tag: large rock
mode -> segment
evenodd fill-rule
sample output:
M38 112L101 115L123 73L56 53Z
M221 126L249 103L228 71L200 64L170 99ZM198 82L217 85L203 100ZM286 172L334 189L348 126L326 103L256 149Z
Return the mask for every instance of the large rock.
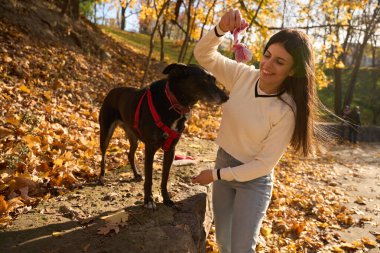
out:
M191 187L184 185L174 185L184 192L176 195L177 209L167 207L162 204L158 204L158 209L154 211L148 210L139 205L135 205L112 212L104 212L95 217L86 216L86 210L75 208L77 202L71 202L70 198L55 202L51 201L44 204L42 208L38 208L33 212L27 213L20 216L9 229L0 232L0 244L6 252L107 252L150 253L187 252L192 253L205 252L205 244L207 235L211 226L212 214L210 207L210 189L206 187L195 186ZM97 233L107 226L110 220L117 221L119 232L112 231L103 235ZM71 207L67 206L71 203Z

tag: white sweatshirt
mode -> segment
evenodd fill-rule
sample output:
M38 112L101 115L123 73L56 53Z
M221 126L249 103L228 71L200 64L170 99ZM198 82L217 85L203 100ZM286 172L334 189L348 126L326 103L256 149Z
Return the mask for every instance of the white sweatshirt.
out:
M259 70L243 63L239 63L224 56L216 50L224 37L217 37L213 29L197 43L193 53L199 64L212 73L216 78L230 93L230 98L222 107L222 118L218 136L216 141L219 146L236 159L242 162L241 166L223 168L219 171L221 179L229 181L235 180L242 182L252 180L270 174L289 144L292 137L295 125L295 103L289 94L285 93L280 96L286 103L280 100L278 96L268 97L258 86ZM218 24L216 28L219 35L224 35ZM217 172L213 170L213 179L217 181Z

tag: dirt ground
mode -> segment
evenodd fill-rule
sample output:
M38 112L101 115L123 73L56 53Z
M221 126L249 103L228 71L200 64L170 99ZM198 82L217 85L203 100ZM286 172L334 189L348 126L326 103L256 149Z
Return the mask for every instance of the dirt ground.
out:
M143 200L143 192L142 183L131 180L132 174L127 165L106 173L107 183L106 187L88 184L65 195L42 202L34 209L19 216L8 229L0 231L0 238L1 252L35 252L36 247L45 249L39 252L117 252L105 248L112 242L113 247L121 246L123 242L109 235L101 235L97 232L104 224L103 218L113 212L125 209L130 215L130 224L144 225L156 223L170 222L174 211L159 204L158 212L153 213L144 211L141 207ZM349 208L355 211L353 218L361 220L358 224L336 232L349 243L362 237L374 238L373 236L380 233L379 225L380 221L380 144L362 144L354 145L345 144L331 146L326 152L334 161L331 169L335 172L333 177L327 179L330 185L336 185L338 190L344 191L345 197L342 201ZM185 166L173 167L169 187L174 200L180 201L179 192L187 190L191 191L190 177L202 168L212 167L214 162L217 147L214 142L197 139L185 139L180 141L177 152L196 158L199 164ZM161 155L158 154L155 166L156 170L154 181L154 195L157 201L163 201L158 190L160 175L160 169ZM131 239L137 244L142 243L143 238L136 237ZM379 248L376 247L365 251L373 253L379 252ZM112 161L115 165L121 161Z
M363 237L373 238L373 235L380 234L380 148L380 143L372 144L344 145L336 146L328 152L335 158L336 163L333 164L333 168L336 174L335 181L338 186L343 189L347 199L346 206L355 212L353 219L359 219L359 226L352 226L344 230L339 232L343 238L350 242L357 239L359 234ZM379 248L375 248L370 252L379 252Z

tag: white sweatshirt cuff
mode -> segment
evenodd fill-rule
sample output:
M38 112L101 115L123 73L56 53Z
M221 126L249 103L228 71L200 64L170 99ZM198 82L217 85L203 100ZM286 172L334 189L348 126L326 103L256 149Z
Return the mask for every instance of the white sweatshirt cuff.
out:
M217 175L217 169L215 169L212 171L213 181L217 181L218 180Z
M230 181L234 180L231 167L228 167L220 169L219 168L220 172L220 176L221 180ZM219 180L217 176L217 169L214 169L212 172L213 179L214 181Z
M222 36L226 34L226 32L225 32L220 28L219 23L216 25L216 32L220 35Z

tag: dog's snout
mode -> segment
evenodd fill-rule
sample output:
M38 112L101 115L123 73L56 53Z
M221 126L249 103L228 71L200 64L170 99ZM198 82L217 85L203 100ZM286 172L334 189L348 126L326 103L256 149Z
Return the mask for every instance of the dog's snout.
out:
M229 98L227 94L219 87L217 86L215 77L211 76L210 75L208 85L205 87L209 87L205 90L208 90L208 102L214 103L219 105L226 102Z
M221 97L221 103L224 103L228 101L229 97L225 92L222 92Z
M217 104L222 104L228 101L229 97L228 96L224 91L220 90L218 93L218 98L216 100Z

